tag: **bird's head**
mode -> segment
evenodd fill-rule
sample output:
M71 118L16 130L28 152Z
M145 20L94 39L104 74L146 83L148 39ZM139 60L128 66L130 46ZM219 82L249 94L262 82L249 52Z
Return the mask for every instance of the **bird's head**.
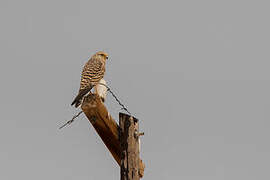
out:
M108 54L102 51L100 51L96 53L97 56L101 56L103 58L107 60L108 58Z

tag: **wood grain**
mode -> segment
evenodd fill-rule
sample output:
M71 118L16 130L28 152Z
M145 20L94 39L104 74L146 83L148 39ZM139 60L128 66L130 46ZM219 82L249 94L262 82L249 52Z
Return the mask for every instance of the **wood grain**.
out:
M98 95L94 94L89 94L89 95L85 97L81 107L83 111L94 128L101 138L106 146L109 150L116 161L120 166L120 144L119 139L118 126L116 122L111 116L108 112L101 99Z
M107 110L105 106L100 97L96 94L88 94L84 99L81 107L84 113L106 146L120 167L121 165L121 157L120 134L119 136L120 129L119 125L117 123L112 117ZM143 177L145 165L139 157L138 164L139 164L136 171L138 171L139 177ZM124 114L120 113L119 112L119 117L124 116L129 116ZM139 151L137 146L134 150L137 152L138 151ZM135 118L131 118L133 119L138 120Z

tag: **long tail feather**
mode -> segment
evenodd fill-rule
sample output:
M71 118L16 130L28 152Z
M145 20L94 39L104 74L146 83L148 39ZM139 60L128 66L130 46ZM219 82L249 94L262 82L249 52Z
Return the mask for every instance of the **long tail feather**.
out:
M91 89L92 88L88 88L80 90L78 94L75 98L71 104L71 106L75 104L76 109L79 105L80 107L81 102L83 98Z

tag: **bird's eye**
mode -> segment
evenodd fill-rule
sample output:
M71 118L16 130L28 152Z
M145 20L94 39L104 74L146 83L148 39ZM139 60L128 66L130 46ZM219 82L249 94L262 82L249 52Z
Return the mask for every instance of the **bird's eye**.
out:
M108 59L108 56L105 58Z

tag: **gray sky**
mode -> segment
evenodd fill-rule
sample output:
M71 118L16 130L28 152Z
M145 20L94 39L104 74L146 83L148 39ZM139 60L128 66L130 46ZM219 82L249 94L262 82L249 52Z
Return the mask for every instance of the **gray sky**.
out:
M105 1L29 0L21 1L0 0L0 7L0 80L1 84L0 105L1 115L0 138L0 179L13 180L19 179L38 180L56 179L60 180L119 179L119 168L83 114L73 125L60 131L58 127L68 120L78 111L69 105L78 91L81 70L84 63L98 50L105 50L110 56L107 66L106 80L112 89L140 121L141 130L145 132L142 141L142 158L146 164L144 180L162 179L209 180L269 179L270 153L269 137L270 133L270 94L269 50L270 46L269 1L241 1L237 0L217 1ZM119 106L109 95L106 105L114 118L118 119Z

